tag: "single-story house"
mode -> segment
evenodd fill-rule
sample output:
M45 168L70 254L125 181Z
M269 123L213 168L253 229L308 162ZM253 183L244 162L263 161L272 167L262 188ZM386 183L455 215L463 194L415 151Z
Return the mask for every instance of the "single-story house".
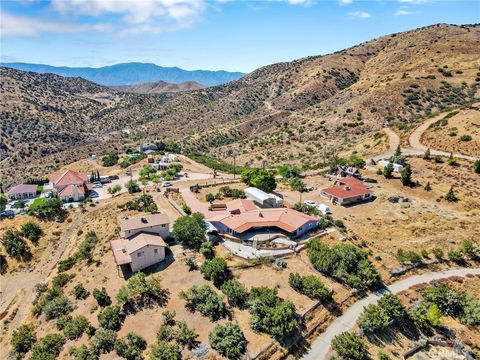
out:
M347 177L345 178L340 178L336 180L334 186L322 189L321 191L321 195L329 199L334 203L337 203L341 205L351 204L357 202L366 200L371 198L372 191L368 189L362 181L352 177Z
M26 199L30 199L36 197L37 193L37 185L35 184L20 184L11 188L8 192L8 197L13 200Z
M49 183L44 189L45 190L49 189L58 195L63 202L76 202L85 200L89 192L92 188L91 184L89 184L89 178L87 174L80 173L70 170L65 170L67 171L53 173L48 175Z
M289 208L253 209L254 204L247 205L248 200L243 200L244 204L239 207L227 205L227 209L231 210L229 214L220 214L209 218L208 222L215 226L219 232L235 236L239 236L249 231L274 231L287 233L292 238L300 236L311 230L315 229L318 225L318 219L314 217Z
M121 220L121 231L118 239L110 241L110 244L116 265L124 269L128 272L135 272L165 260L165 251L166 245L164 239L169 236L169 218L164 214L156 214Z
M155 144L151 143L147 143L139 145L136 148L138 152L143 153L147 152L148 151L149 153L153 152L158 151L158 147Z
M264 208L274 208L283 206L283 199L278 196L273 194L269 194L257 188L253 187L249 187L244 190L245 196L246 194L247 199L254 201L259 207Z

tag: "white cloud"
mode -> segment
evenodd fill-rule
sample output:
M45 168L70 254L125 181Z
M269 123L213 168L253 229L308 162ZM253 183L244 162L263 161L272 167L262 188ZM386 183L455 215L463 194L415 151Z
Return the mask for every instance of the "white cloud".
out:
M54 8L62 13L70 13L78 15L85 15L94 17L98 16L116 14L122 16L122 21L127 25L126 32L160 32L180 28L189 27L199 20L201 14L203 13L207 6L205 0L124 0L120 1L116 0L53 0L53 4Z
M310 4L310 0L287 0L288 3L294 5L300 5L298 4L306 5Z
M397 10L394 14L396 16L403 16L415 14L415 12L407 10L401 9Z
M352 12L347 13L351 16L361 18L370 18L371 16L371 14L367 12L363 11L356 11Z
M9 36L36 36L42 33L57 32L69 33L87 31L102 31L109 30L113 27L107 24L100 24L92 25L80 24L64 23L44 21L28 17L20 16L8 13L2 12L1 16L0 33L2 37Z
M353 0L339 0L339 4L342 5L347 5L353 3Z

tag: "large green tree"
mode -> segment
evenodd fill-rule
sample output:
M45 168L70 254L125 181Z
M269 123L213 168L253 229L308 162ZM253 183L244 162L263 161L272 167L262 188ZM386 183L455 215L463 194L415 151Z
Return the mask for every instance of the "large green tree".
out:
M370 359L369 355L365 341L358 336L352 333L348 332L344 332L334 338L332 342L332 346L342 360L365 360Z
M198 250L203 242L205 241L205 235L206 225L203 219L203 216L199 213L193 213L195 214L179 217L175 222L173 226L173 234L176 240L185 247L188 248Z
M210 332L208 337L210 346L224 356L231 360L237 360L242 358L246 350L247 342L243 333L239 326L235 323L230 322L220 325L218 325Z
M270 192L276 189L276 182L274 173L270 171L262 169L244 169L241 174L241 181L245 183L246 185L255 187L262 190L266 192Z

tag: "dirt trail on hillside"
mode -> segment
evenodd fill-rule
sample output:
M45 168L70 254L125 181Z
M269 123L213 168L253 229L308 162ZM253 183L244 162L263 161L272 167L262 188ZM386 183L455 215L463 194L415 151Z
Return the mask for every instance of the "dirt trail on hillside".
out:
M16 308L16 314L6 325L3 321L0 328L1 335L0 338L0 345L4 351L10 346L9 341L12 331L18 327L23 321L27 315L31 304L35 298L35 285L46 281L62 256L69 243L70 238L77 230L84 216L83 212L75 212L72 220L68 228L60 237L56 247L50 252L45 251L38 265L29 272L27 271L19 272L1 277L0 287L1 291L0 306L0 313L7 313L10 315Z

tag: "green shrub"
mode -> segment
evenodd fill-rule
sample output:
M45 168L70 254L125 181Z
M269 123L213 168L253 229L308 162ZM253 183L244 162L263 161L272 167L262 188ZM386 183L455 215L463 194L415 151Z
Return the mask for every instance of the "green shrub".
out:
M181 352L179 346L175 343L171 343L162 341L152 346L150 353L150 360L181 360Z
M207 280L212 280L217 287L221 286L229 277L229 272L226 261L222 258L215 257L213 259L205 261L200 268L200 271L204 276Z
M176 240L186 248L194 249L198 250L203 242L205 241L205 235L206 225L201 214L197 213L190 216L182 216L176 220L173 226L173 234Z
M43 231L40 226L36 223L32 221L29 221L21 226L20 233L29 240L34 243L37 243L40 238L43 234Z
M63 315L65 315L72 311L72 306L68 298L63 295L59 295L46 303L43 307L42 311L45 315L46 319L49 320L55 319Z
M158 303L163 304L165 301L165 292L162 288L160 279L152 275L147 277L144 273L139 272L130 277L127 284L121 287L118 292L116 298L118 303L131 309L139 309L144 307L153 303Z
M358 318L357 323L362 330L369 332L377 332L385 329L389 325L390 319L383 310L383 309L376 305L371 304L364 308L362 315Z
M123 322L123 316L120 311L120 307L117 305L115 306L108 306L102 309L98 315L98 320L100 325L105 329L118 331L121 327Z
M118 163L119 157L116 153L112 152L110 152L110 153L103 157L102 160L102 165L105 167L110 167L115 165Z
M63 288L74 276L73 274L69 274L61 273L57 275L52 279L52 286L54 287Z
M100 328L96 332L94 337L90 341L90 345L92 353L98 356L98 355L111 352L114 348L117 337L117 333L113 330L106 329Z
M229 359L234 360L241 359L245 353L247 342L243 333L238 324L230 322L222 325L217 325L208 336L210 346L214 349L221 355Z
M332 297L331 291L323 284L319 278L313 275L301 276L297 273L290 273L289 278L289 283L292 288L297 291L313 299L321 301L330 301Z
M30 259L31 255L30 250L26 242L22 239L22 235L19 231L8 229L4 234L0 240L7 254L16 259L24 261Z
M84 332L89 324L88 320L83 316L80 315L73 318L68 323L67 322L63 328L63 332L66 338L70 340L79 339L77 338L81 337Z
M11 344L14 351L21 357L29 351L36 342L36 334L33 325L21 325L15 330L13 332L11 340Z
M123 338L117 339L114 346L116 351L117 355L128 360L142 360L143 358L142 352L147 348L147 344L144 338L134 333L130 332Z
M226 315L226 309L223 301L223 297L212 290L210 286L206 285L200 286L192 286L189 290L180 292L180 298L186 301L186 307L191 311L198 311L203 315L211 318L212 320L216 320Z
M28 214L37 217L42 220L51 221L53 220L62 221L66 218L67 212L63 207L63 203L57 196L52 198L42 199L42 201L34 201L30 206L28 210Z
M344 332L334 338L332 342L332 347L343 360L365 360L370 359L366 343L358 336L352 333L348 332Z
M230 305L235 307L242 308L245 306L248 296L248 292L244 285L239 282L239 281L234 279L230 279L225 282L221 287L221 291L227 296L228 301Z
M72 292L74 296L77 300L84 299L85 299L89 296L89 292L84 288L82 284L77 284L74 288Z
M32 360L53 360L57 359L62 349L65 342L65 339L63 335L55 333L47 335L41 339L39 341L32 349L32 356L29 358Z
M101 290L95 289L93 291L93 296L96 300L99 306L104 307L111 305L111 299L106 290L103 286Z

